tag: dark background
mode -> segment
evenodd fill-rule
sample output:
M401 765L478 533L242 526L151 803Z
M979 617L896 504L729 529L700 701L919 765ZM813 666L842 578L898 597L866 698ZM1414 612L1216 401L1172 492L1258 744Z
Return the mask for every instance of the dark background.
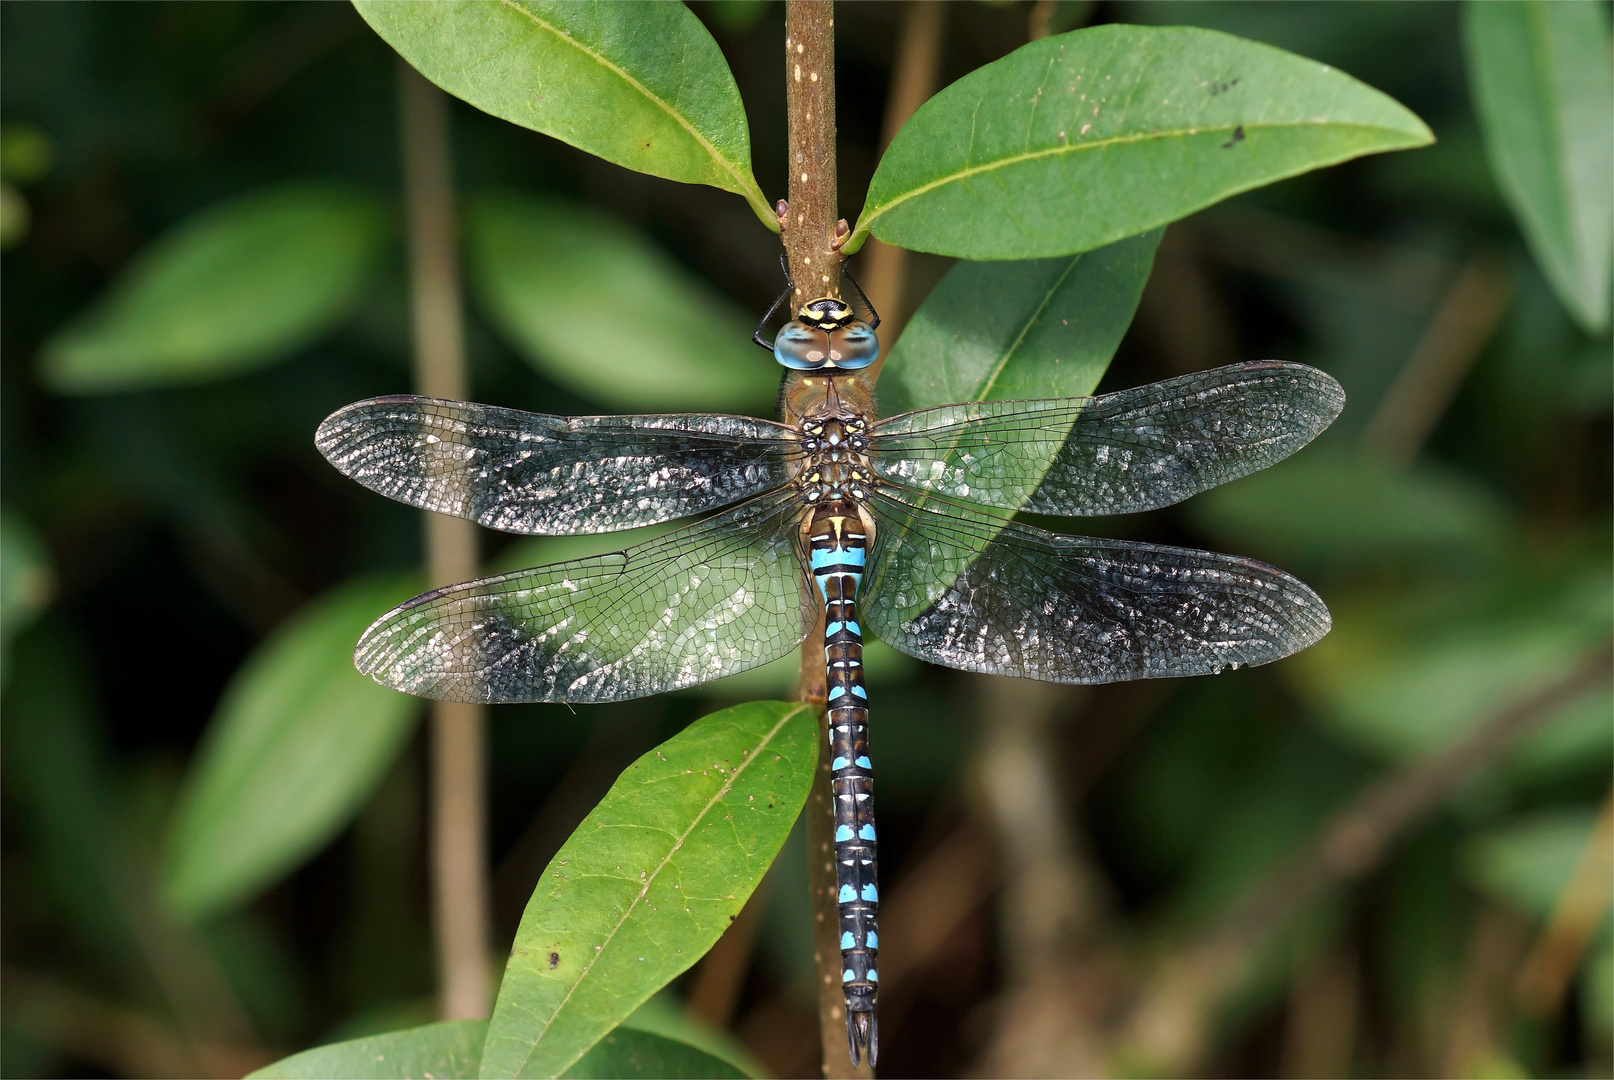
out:
M920 665L895 666L876 683L883 876L920 911L958 913L885 998L881 1073L894 1076L990 1071L1026 1010L1018 906L1041 872L995 841L991 778L979 768L1003 709L1045 708L1066 845L1056 870L1085 896L1059 992L1082 1019L1051 1027L1075 1038L1175 958L1367 785L1459 737L1607 634L1610 501L1610 344L1576 330L1545 285L1491 179L1470 101L1454 5L1100 4L1060 18L1213 25L1338 66L1414 109L1440 137L1434 148L1350 163L1232 200L1169 229L1138 318L1102 386L1110 390L1234 360L1279 357L1315 363L1342 379L1351 405L1317 452L1350 462L1397 373L1427 336L1465 266L1505 280L1508 304L1411 467L1343 466L1287 495L1264 488L1100 527L1132 537L1238 551L1280 563L1319 589L1340 622L1329 653L1211 679L1052 692L1033 706L987 680ZM2 257L0 488L7 514L33 527L55 584L33 624L7 626L0 1070L7 1075L162 1075L175 1041L228 1044L243 1069L317 1042L429 1020L434 983L426 904L420 739L338 840L245 909L198 928L169 925L151 886L166 812L226 682L267 632L310 599L360 572L419 563L418 517L340 478L313 450L313 427L340 404L410 387L402 250L352 320L283 364L190 389L61 396L41 388L34 362L44 339L98 297L137 251L199 210L261 185L306 178L344 180L393 198L399 187L395 56L345 4L8 4L1 7L3 123L42 132L53 152L48 170L14 179L31 221ZM1392 841L1361 879L1288 910L1252 981L1213 1011L1212 1038L1191 1067L1208 1075L1609 1075L1611 944L1606 917L1562 1003L1543 1016L1518 1007L1512 990L1610 786L1610 697L1602 691L1554 713L1530 746L1492 755ZM720 687L614 706L500 708L492 714L491 837L499 948L505 948L543 863L629 760L734 695ZM778 243L734 196L636 175L454 103L457 174L463 190L538 189L609 209L746 310L761 313L778 291ZM769 879L731 1030L780 1075L817 1075L802 855L793 845ZM837 22L843 211L851 220L875 162L902 6L845 3ZM771 198L783 192L782 6L695 4L723 48L747 103L758 180ZM476 400L557 413L611 411L545 379L471 309L469 340ZM942 85L1024 43L1030 7L959 2L947 12ZM1437 731L1434 707L1512 658L1517 677ZM9 720L18 707L69 735L55 756L15 744ZM915 307L948 261L919 256L898 309Z

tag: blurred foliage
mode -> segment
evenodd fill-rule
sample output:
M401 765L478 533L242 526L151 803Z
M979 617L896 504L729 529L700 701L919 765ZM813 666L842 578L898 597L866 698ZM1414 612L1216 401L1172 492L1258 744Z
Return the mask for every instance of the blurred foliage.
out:
M765 412L777 382L750 339L750 323L734 304L690 277L636 230L581 205L516 196L480 198L467 209L466 222L472 289L491 322L542 372L579 393L621 411L686 410Z
M423 706L419 700L386 691L352 667L352 644L378 613L420 591L418 578L395 576L359 578L310 603L278 627L231 679L176 805L164 870L164 896L177 912L193 920L215 915L247 900L323 846L350 821L407 742Z
M337 603L419 564L418 517L339 479L310 445L317 420L351 399L407 388L408 314L390 205L398 190L394 55L345 5L0 5L0 304L0 487L0 630L4 662L0 1071L7 1075L240 1075L298 1047L424 1022L433 984L426 933L422 754L404 716L345 696ZM1411 108L1439 139L1430 149L1353 162L1242 196L1168 228L1105 390L1232 360L1279 356L1323 366L1351 397L1336 429L1292 461L1162 513L1090 524L1118 536L1237 550L1302 574L1331 604L1337 628L1318 648L1270 668L1183 683L1098 688L1072 706L1056 760L1086 874L1103 883L1116 933L1158 955L1214 921L1368 784L1418 762L1598 648L1609 633L1612 406L1608 311L1607 168L1595 173L1609 121L1568 123L1513 107L1581 86L1573 108L1592 110L1608 64L1606 3L1463 12L1454 5L1109 2L1058 6L1049 19L1207 27L1270 44L1347 73ZM778 293L777 238L757 223L756 191L784 191L780 5L694 3L734 76L702 106L751 133L685 165L738 178L726 191L654 181L461 105L456 111L476 399L563 414L674 407L765 410L772 375L746 324ZM1614 1032L1614 943L1605 920L1554 1015L1529 1021L1506 1005L1519 962L1557 906L1614 771L1614 702L1601 690L1567 704L1425 820L1362 882L1307 908L1238 1004L1218 1015L1206 1072L1252 1075L1289 1071L1316 1011L1315 958L1356 958L1333 1032L1336 1074L1431 1075L1483 1060L1536 1074L1608 1075ZM870 650L887 896L925 887L914 910L964 912L887 994L882 1072L952 1076L982 1052L1007 975L993 891L941 872L973 808L976 680ZM494 714L490 810L499 946L508 946L540 871L627 765L697 717L792 681L792 661L665 698L586 708L515 706ZM731 1029L779 1075L817 1075L803 848L789 846L770 875ZM1454 392L1413 403L1433 417L1432 435L1405 467L1360 441L1411 358L1452 324L1438 315L1474 255L1496 256L1512 289L1499 325L1460 355ZM858 193L873 175L902 8L844 2L838 9L843 184ZM1034 4L951 5L941 86L1022 46ZM1475 52L1479 20L1580 20L1548 69ZM1032 271L914 259L908 306L979 276ZM563 541L489 538L488 562L515 566L583 555ZM309 745L344 758L340 787L298 787ZM923 317L893 353L890 396L909 392L898 358L923 340ZM692 1036L628 1022L734 1061ZM1566 133L1551 152L1518 134ZM235 817L207 812L226 791Z
M56 332L45 344L40 374L46 384L61 392L88 393L144 389L235 375L297 352L341 320L366 284L385 232L385 217L370 198L336 189L300 186L244 196L196 216L146 250L95 308Z
M1492 169L1522 225L1535 256L1572 315L1591 331L1607 328L1609 322L1610 265L1614 250L1614 217L1610 177L1614 175L1614 132L1605 121L1614 81L1607 8L1598 4L1537 5L1509 2L1466 6L1465 43L1474 93L1482 121Z

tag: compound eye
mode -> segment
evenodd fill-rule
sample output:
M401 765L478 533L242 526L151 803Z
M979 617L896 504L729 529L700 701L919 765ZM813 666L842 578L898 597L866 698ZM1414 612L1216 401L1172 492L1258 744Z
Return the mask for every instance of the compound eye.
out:
M774 354L778 363L787 368L798 370L815 370L824 367L829 358L829 342L826 334L797 320L792 320L784 325L775 337Z
M830 347L833 363L837 368L854 369L867 367L875 362L879 355L879 344L876 334L868 324L859 320L851 323L830 335Z

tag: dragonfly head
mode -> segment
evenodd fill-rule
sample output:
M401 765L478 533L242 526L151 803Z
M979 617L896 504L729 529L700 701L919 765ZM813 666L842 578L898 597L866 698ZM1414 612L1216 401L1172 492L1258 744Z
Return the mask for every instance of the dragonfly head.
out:
M774 355L780 364L793 370L860 369L873 364L879 355L878 339L869 324L856 318L852 307L841 300L827 297L810 301L801 307L796 317L781 328L774 341Z

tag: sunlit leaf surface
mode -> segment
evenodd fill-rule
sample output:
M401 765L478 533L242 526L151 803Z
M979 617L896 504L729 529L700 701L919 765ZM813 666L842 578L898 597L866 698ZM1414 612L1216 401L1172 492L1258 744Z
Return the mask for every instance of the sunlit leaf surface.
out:
M188 778L171 829L164 876L166 898L180 913L193 918L206 917L250 898L325 844L357 811L407 739L422 702L380 687L352 666L352 644L377 615L416 590L414 581L390 577L354 582L317 601L272 634L231 681Z
M817 724L810 705L763 702L741 705L706 717L643 757L625 772L547 866L523 916L493 1015L482 1067L483 1076L558 1076L665 984L705 953L739 912L779 850L804 803L817 760Z
M136 257L97 305L59 330L44 345L40 375L51 388L68 394L125 391L213 380L255 369L287 357L330 330L350 309L369 280L387 235L386 213L370 196L325 186L301 185L246 195L205 211L178 226Z
M699 20L681 3L633 4L566 2L562 0L483 0L448 4L415 1L360 0L354 5L373 28L409 62L441 88L498 117L551 136L627 168L681 182L712 185L744 196L764 223L777 229L774 213L752 177L749 132L744 105L721 51Z
M1607 6L1588 3L1486 3L1466 4L1464 33L1470 78L1492 169L1545 273L1571 314L1588 330L1604 329L1609 323L1611 243L1614 238L1614 80Z
M1032 259L1087 250L1163 225L1238 192L1364 154L1424 145L1433 138L1420 119L1385 95L1329 67L1268 46L1203 29L1105 25L1035 41L947 87L918 110L893 140L875 173L849 251L869 233L898 246L975 259Z

